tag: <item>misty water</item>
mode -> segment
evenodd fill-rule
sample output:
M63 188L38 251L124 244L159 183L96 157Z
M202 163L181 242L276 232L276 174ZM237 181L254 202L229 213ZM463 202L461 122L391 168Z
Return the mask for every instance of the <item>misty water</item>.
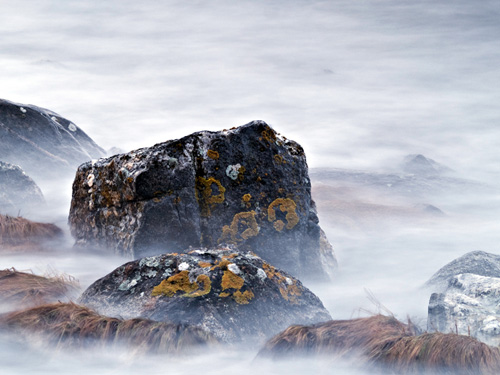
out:
M465 1L272 1L94 1L79 2L8 0L0 2L0 98L49 108L76 123L103 148L117 147L125 151L180 137L198 130L222 130L262 118L279 132L303 145L312 171L313 198L317 201L320 223L334 247L339 264L338 275L331 283L306 285L322 299L334 319L347 319L381 312L411 319L425 329L430 291L421 287L442 265L474 249L500 254L498 166L500 75L500 4L490 0L478 4ZM69 352L35 343L29 348L4 341L0 343L0 372L11 374L66 374L187 373L318 373L355 374L374 373L357 368L354 363L333 363L323 360L305 360L275 363L253 361L259 348L234 348L173 358L140 356L130 350ZM26 218L55 223L65 230L65 243L48 253L1 255L0 269L13 267L41 274L57 272L75 276L83 289L127 260L119 256L76 252L67 226L72 176L62 180L37 180L47 200L47 211L22 213ZM406 154L423 154L455 170L451 176L478 182L472 189L456 186L439 190L396 192L321 178L324 167L368 171L372 173L400 173L398 166ZM444 216L420 215L413 207L421 204L432 205L444 212ZM365 204L379 205L368 217L358 208ZM340 211L336 194L341 192L346 209Z

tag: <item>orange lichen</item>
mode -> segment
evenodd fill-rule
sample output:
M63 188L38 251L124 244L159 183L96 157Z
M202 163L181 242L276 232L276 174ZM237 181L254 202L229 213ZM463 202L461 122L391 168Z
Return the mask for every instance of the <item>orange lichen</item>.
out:
M212 150L208 150L207 152L207 156L212 159L215 160L217 160L219 157L219 153L216 151Z
M266 130L262 131L261 134L263 139L270 143L274 143L276 140L276 132L272 129L270 127L266 127Z
M206 179L202 177L197 177L196 180L195 196L200 205L201 209L201 216L208 217L211 215L211 210L215 205L224 202L225 198L224 194L226 190L219 181L212 177ZM218 190L218 194L213 194L212 185L215 184Z
M198 297L210 293L211 289L211 279L206 275L199 275L194 283L189 280L189 272L185 270L177 274L172 276L165 280L164 280L158 285L153 288L152 296L159 296L163 295L171 298L179 292L181 292L180 297Z
M250 194L245 194L244 196L243 194L242 200L245 202L249 202L252 197Z
M238 169L239 175L238 173L238 178L241 182L244 178L244 174L246 171L245 167L244 166L240 166L240 168Z
M274 156L274 161L278 164L286 163L286 162L281 155L277 154L275 155Z
M298 299L302 294L302 290L297 284L297 280L288 278L277 270L274 266L264 263L263 268L268 278L274 282L278 285L281 296L287 301L293 304L298 304Z
M227 289L236 289L238 290L242 288L244 284L244 279L239 276L228 270L226 270L223 275L221 285L223 291Z
M181 201L181 197L177 196L179 197L177 197L172 201L176 204L179 204Z
M233 299L239 304L247 304L251 303L249 301L254 298L254 294L251 290L247 290L244 292L243 293L239 290L234 293L233 294Z
M224 298L229 297L230 295L230 293L226 292L221 292L219 295L219 297Z
M230 243L236 244L243 241L255 236L259 234L259 228L255 217L256 213L254 210L249 212L242 212L235 215L230 226L225 225L222 229L222 234L218 242L221 243L225 242Z
M202 268L210 267L212 264L207 262L203 262L201 261L197 264Z
M279 224L274 223L273 225L275 229L279 231L283 229L284 223L280 220L276 220L276 214L275 209L279 208L281 212L287 212L286 217L287 222L286 229L290 230L298 224L299 218L296 212L296 203L292 199L286 198L278 198L271 203L268 208L268 220L271 222L275 221Z
M280 220L278 220L273 223L273 225L274 229L279 232L281 232L285 226L284 222Z

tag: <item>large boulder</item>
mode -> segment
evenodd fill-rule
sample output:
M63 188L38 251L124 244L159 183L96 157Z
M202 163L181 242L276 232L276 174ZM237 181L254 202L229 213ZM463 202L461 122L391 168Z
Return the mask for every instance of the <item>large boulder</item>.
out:
M500 278L475 275L471 274L461 274L451 278L448 288L442 293L433 293L430 299L428 311L428 331L451 332L475 337L489 345L496 346L500 345L500 313L498 309L500 302Z
M64 173L73 173L77 166L86 161L104 156L105 152L75 124L52 111L31 105L19 104L0 99L0 160L21 166L29 175L36 179L58 176Z
M78 245L103 248L135 258L167 252L182 251L190 247L212 247L224 244L237 245L239 249L256 253L267 261L298 277L328 279L336 263L332 248L319 226L314 202L311 198L311 188L305 154L300 145L279 135L263 121L254 121L244 126L218 132L201 131L186 137L80 165L75 178L69 221L72 233Z
M250 343L263 340L293 324L313 324L331 319L320 300L297 280L288 274L272 266L252 253L241 253L229 248L223 248L216 250L194 250L186 254L167 254L143 258L123 265L90 286L82 295L79 302L105 315L127 318L139 317L175 323L185 323L202 327L224 341Z
M431 277L426 286L434 291L430 299L428 311L428 330L435 330L443 332L453 332L461 334L471 335L491 345L500 345L500 312L497 308L500 304L500 256L482 251L473 251L458 258L443 267Z
M17 215L23 213L35 211L46 204L42 192L38 186L20 167L0 161L0 214Z

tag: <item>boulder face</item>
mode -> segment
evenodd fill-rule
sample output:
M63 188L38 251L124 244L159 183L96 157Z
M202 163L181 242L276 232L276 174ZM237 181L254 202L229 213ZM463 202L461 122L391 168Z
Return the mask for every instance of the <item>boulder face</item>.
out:
M488 344L496 346L500 344L500 313L498 309L500 302L500 256L482 251L473 251L452 261L443 267L426 283L426 287L431 288L435 292L431 296L428 309L428 331L455 332L466 335L471 335Z
M104 156L105 152L88 136L72 122L49 110L30 105L19 104L0 99L0 160L21 166L29 175L36 179L59 176L63 173L73 173L77 166L86 161Z
M127 318L141 317L175 323L185 323L202 327L224 341L233 343L261 341L293 324L311 324L332 319L320 300L296 279L286 273L275 268L252 253L240 253L231 248L221 248L216 250L199 249L191 251L187 254L166 254L143 258L123 265L90 286L82 295L79 302L105 315Z
M336 263L332 248L319 226L314 202L311 198L311 188L305 154L300 145L279 135L263 121L255 121L238 128L216 132L203 131L185 137L93 162L88 162L80 166L75 177L69 221L72 233L78 245L103 248L135 258L168 252L181 251L190 247L214 247L225 244L235 245L241 250L255 252L264 259L297 277L328 279Z
M20 167L0 161L0 214L5 214L14 216L35 210L45 205L45 201L42 192L35 182L28 176L24 172Z
M450 279L448 288L442 293L433 293L430 299L428 311L428 331L451 332L466 335L470 335L492 346L498 346L500 342L500 315L498 309L500 302L500 278L475 275L466 273L455 276Z

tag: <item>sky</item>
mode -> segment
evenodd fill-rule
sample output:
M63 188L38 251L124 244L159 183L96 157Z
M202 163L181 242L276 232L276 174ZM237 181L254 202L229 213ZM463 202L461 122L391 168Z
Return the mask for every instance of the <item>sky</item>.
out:
M368 168L391 166L407 154L420 153L476 177L500 172L497 163L500 80L500 4L495 1L470 2L466 1L262 1L143 1L113 0L107 1L1 0L0 8L0 98L49 108L76 123L104 148L119 147L125 151L180 137L198 130L219 130L261 119L269 123L279 132L303 145L311 167Z

